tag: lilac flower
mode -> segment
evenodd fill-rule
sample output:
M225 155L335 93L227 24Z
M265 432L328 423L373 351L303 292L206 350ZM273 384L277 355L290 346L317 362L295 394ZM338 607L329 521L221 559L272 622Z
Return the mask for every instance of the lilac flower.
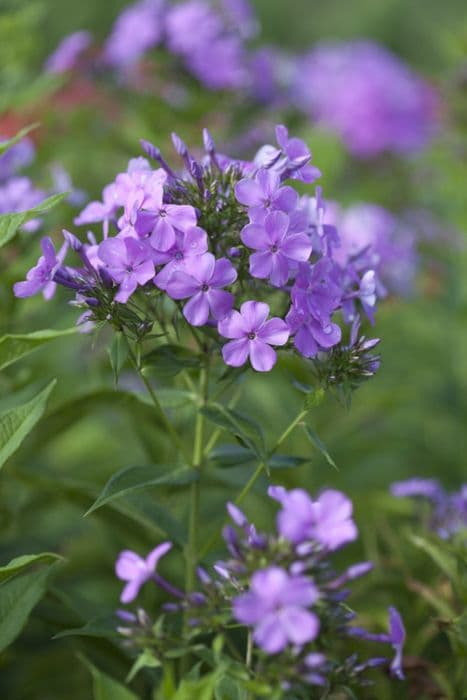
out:
M109 238L100 243L98 250L98 256L105 266L112 279L119 285L119 290L115 296L115 300L125 304L136 289L138 285L143 285L155 276L155 269L151 257L150 248L143 242L130 237L122 239L118 238Z
M164 542L159 545L153 550L149 554L146 558L142 558L134 552L129 550L125 550L121 552L116 562L115 571L118 578L127 582L120 597L120 601L126 604L131 602L138 596L140 589L146 582L154 577L158 561L171 549L172 545L170 542Z
M278 567L272 566L255 573L251 580L250 591L233 599L233 610L235 618L245 624L254 626L254 640L267 654L275 654L285 649L289 643L299 647L317 637L319 630L319 618L305 608L317 602L319 596L318 591L310 579L303 576L289 576L286 571Z
M163 32L163 11L166 0L141 0L124 9L117 19L108 38L104 47L104 57L107 62L116 68L125 69L131 68L144 54L148 50L157 45L161 40Z
M266 215L263 223L252 223L245 226L241 233L242 242L249 247L259 252L250 255L250 274L261 279L268 278L274 286L281 287L287 282L294 264L307 261L311 253L311 243L309 237L304 233L293 233L289 232L290 218L283 211L273 211Z
M184 232L176 231L175 236L175 244L168 251L153 251L153 261L157 264L166 263L155 278L155 284L161 289L166 290L168 281L173 273L184 269L189 262L196 266L196 259L205 254L208 250L208 240L207 233L197 225L188 229Z
M32 296L43 290L45 299L50 299L53 295L56 286L53 280L56 273L62 263L66 253L67 247L66 242L57 256L51 237L44 237L41 241L41 246L43 254L39 259L37 264L27 274L25 281L15 283L13 288L15 296L22 298Z
M238 201L249 207L260 207L268 209L278 209L285 212L290 212L296 207L298 200L298 194L291 186L281 186L279 174L271 170L260 168L254 178L245 178L239 181L235 187L235 194Z
M283 487L270 487L268 492L270 496L281 503L282 509L277 516L277 527L281 535L295 544L315 540L324 547L332 551L337 549L346 543L355 540L358 534L356 526L352 518L352 502L342 493L335 490L324 490L316 501L312 501L307 492L301 489L294 489L288 492Z
M195 326L205 325L208 320L210 313L217 320L221 319L232 309L234 298L232 294L223 290L222 288L233 283L237 277L237 273L234 267L226 258L217 259L210 253L206 253L186 263L185 270L174 271L167 283L167 292L173 299L184 299L191 297L184 307L183 312L188 322Z
M438 118L438 99L433 89L417 76L399 59L383 47L368 41L357 41L346 43L323 42L298 61L294 83L293 95L298 104L316 120L339 134L349 150L358 157L367 158L388 150L400 153L408 153L421 148L430 140L436 130Z
M258 371L270 371L277 360L276 352L269 346L274 345L283 345L288 341L289 331L284 321L278 318L266 320L269 314L269 306L265 303L253 301L247 301L242 304L239 312L234 310L218 323L218 331L222 336L233 339L223 347L222 354L226 364L237 367L243 365L249 357L254 369Z
M48 58L44 67L46 72L60 74L74 69L82 53L84 53L91 43L92 38L90 32L82 30L73 33L63 39L55 50Z

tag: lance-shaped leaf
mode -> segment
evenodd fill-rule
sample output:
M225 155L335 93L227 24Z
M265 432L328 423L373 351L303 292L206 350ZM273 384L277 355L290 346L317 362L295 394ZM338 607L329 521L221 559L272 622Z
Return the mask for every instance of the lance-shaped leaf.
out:
M85 514L87 516L99 508L108 503L131 492L136 490L153 486L177 486L186 485L191 483L198 478L196 470L186 467L174 469L173 465L149 465L145 466L137 466L125 468L113 475L95 501Z
M16 233L21 226L28 221L42 215L54 207L64 199L69 194L65 192L52 195L44 200L36 206L31 209L22 212L0 215L0 248L13 239Z
M54 553L48 552L42 552L44 553L29 555L23 555L15 558L5 565L0 567L0 584L31 567L34 565L43 564L47 563L48 564L61 560L60 556Z
M200 356L189 349L175 344L168 344L159 346L143 357L143 371L147 374L162 378L175 376L184 369L199 367L201 361Z
M324 444L319 437L308 425L304 425L304 430L308 438L313 445L319 450L326 460L330 466L337 470L339 470L335 462Z
M48 563L44 563L40 568L26 566L23 573L18 574L0 584L0 652L4 650L20 633L27 621L32 610L46 592L49 579L51 575L61 563L49 558Z
M254 451L256 455L262 458L265 457L265 448L263 432L260 426L253 420L239 413L220 404L212 402L208 404L200 409L201 413L213 423L222 428L229 433L234 435L242 444Z
M0 414L0 468L6 461L20 446L23 441L34 427L43 414L50 394L56 383L56 379L49 383L45 389L28 402Z
M77 328L74 327L69 329L59 330L48 329L34 332L28 334L6 335L0 338L0 370L1 370L12 364L41 346L55 339L70 335L77 333Z

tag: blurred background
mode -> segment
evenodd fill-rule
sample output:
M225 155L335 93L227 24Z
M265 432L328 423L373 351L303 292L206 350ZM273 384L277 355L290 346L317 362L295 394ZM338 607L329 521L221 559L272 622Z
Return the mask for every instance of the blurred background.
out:
M353 157L338 136L282 105L257 109L226 92L207 91L189 75L182 75L183 100L168 100L156 91L157 80L137 90L104 75L77 77L71 82L41 72L44 62L65 35L85 28L101 43L126 3L121 0L28 0L0 0L0 136L11 136L20 126L37 121L42 125L32 134L37 154L27 173L40 188L51 189L51 165L59 162L89 199L99 199L102 187L124 169L129 158L140 155L139 138L149 138L168 152L171 131L177 131L187 143L200 145L202 127L208 124L221 147L234 149L245 127L264 128L263 142L272 138L274 124L286 120L294 134L306 140L313 152L313 161L323 172L324 195L345 205L369 201L413 222L419 240L417 277L407 295L391 295L378 312L375 329L364 328L371 337L381 337L382 368L353 395L350 408L329 395L311 422L339 468L335 470L318 450L312 454L311 465L276 473L283 483L317 489L331 485L346 491L355 501L357 523L361 523L360 551L382 565L357 591L369 617L384 619L385 606L393 600L410 619L414 632L408 643L410 656L435 661L449 653L446 639L436 635L421 598L409 590L401 573L405 557L412 557L423 581L428 564L404 540L393 519L403 517L409 528L409 506L390 497L390 482L412 476L437 477L447 489L457 489L466 478L467 366L467 263L465 245L467 225L467 12L464 0L355 0L351 3L340 0L251 0L261 28L253 43L278 47L285 55L304 54L323 40L371 39L390 49L439 92L442 125L434 139L422 151L404 158L385 154L370 161ZM152 455L171 450L145 411L123 396L117 400L106 349L110 336L62 338L0 375L0 409L11 405L10 391L25 400L54 376L59 379L47 415L3 471L0 500L0 540L1 562L25 552L58 551L69 559L53 590L40 604L20 639L0 657L0 696L9 700L80 700L91 696L89 673L76 658L80 649L121 679L129 662L117 643L99 626L87 636L50 639L64 629L81 627L90 617L109 621L118 602L119 585L113 578L114 557L124 546L144 552L160 537L156 513L151 512L150 493L118 509L104 508L88 519L82 516L110 476L124 466L147 463ZM61 292L46 306L41 299L14 300L10 289L37 256L39 237L22 236L13 250L1 253L0 324L3 332L26 332L42 328L71 327L77 312L66 306ZM304 397L291 387L291 375L307 382L306 370L283 362L270 378L254 377L238 401L262 422L270 442L297 411ZM251 466L226 470L226 489L207 489L202 503L206 514L219 519L218 503L233 486L241 486ZM74 204L66 203L48 216L45 229L73 228ZM273 518L260 486L244 506L262 524ZM410 697L408 687L386 685L368 698ZM311 445L297 432L285 447L293 454L309 455ZM175 513L176 492L166 492L161 502ZM122 373L121 390L136 387L130 371ZM415 695L411 697L452 697L422 689ZM252 156L258 144L244 144L244 157ZM143 678L136 687L143 698L148 685ZM164 74L165 60L157 57L157 70ZM179 406L181 427L189 421ZM155 602L147 591L147 606Z

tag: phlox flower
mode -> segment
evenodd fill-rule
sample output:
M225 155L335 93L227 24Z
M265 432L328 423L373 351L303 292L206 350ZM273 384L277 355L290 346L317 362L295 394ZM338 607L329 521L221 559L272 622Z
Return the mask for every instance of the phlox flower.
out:
M191 262L196 265L195 259L204 254L208 251L208 237L206 232L197 226L188 229L184 232L176 231L175 243L168 251L153 251L153 259L156 264L166 263L163 268L159 271L154 280L156 285L161 289L166 290L168 281L174 272L185 269L187 263Z
M232 309L234 298L230 292L226 292L222 288L233 283L237 277L237 273L234 267L226 258L217 259L210 253L206 253L187 262L184 269L173 272L168 280L166 288L168 294L174 299L184 299L191 297L184 307L183 313L188 322L195 326L200 326L207 323L210 313L216 319L221 319Z
M119 290L115 296L115 300L125 304L136 289L138 285L143 285L155 276L154 262L152 262L150 249L144 242L134 238L127 237L123 239L119 238L109 238L101 242L98 249L98 256L105 265L110 276L119 286Z
M300 646L314 639L319 633L319 618L305 608L316 602L319 596L318 590L310 579L304 576L290 576L285 570L275 566L255 572L251 580L250 590L233 600L233 610L235 618L243 623L254 627L254 640L267 653L274 654L284 650L288 644Z
M271 345L284 345L289 337L289 330L286 324L282 319L275 317L267 320L269 313L269 307L265 302L247 301L242 304L239 311L234 310L218 323L218 331L222 336L233 339L222 348L222 354L226 364L236 367L243 365L249 358L254 369L258 371L270 371L276 362L277 356Z
M46 299L50 299L53 295L55 291L56 285L53 280L56 273L63 261L68 247L66 242L57 255L52 241L50 237L44 237L41 241L41 246L43 254L39 259L36 265L27 273L26 280L14 284L14 294L18 297L30 297L42 290Z
M142 558L134 552L129 550L125 550L121 552L116 562L115 569L116 576L120 579L127 582L120 597L120 601L125 604L131 602L137 597L141 587L154 576L158 562L172 547L171 542L164 542L159 545L153 550L149 554L146 558Z
M270 487L268 492L270 496L281 503L282 508L277 517L277 527L280 534L285 538L295 544L313 540L317 541L324 547L332 551L337 549L346 543L356 539L358 532L352 517L352 503L342 492L330 489L323 491L316 501L312 501L307 492L301 489L293 489L289 491L281 487Z
M241 233L241 240L247 246L257 251L250 256L250 274L261 279L268 278L274 286L281 287L287 282L294 264L298 262L306 262L311 254L311 242L306 233L293 233L289 232L290 219L283 211L273 211L265 215L264 223L251 223L245 226Z
M298 194L291 186L281 186L280 177L278 173L270 169L260 168L254 178L245 178L239 181L235 187L235 196L239 202L249 207L258 207L276 209L286 212L292 211L296 206L298 202Z

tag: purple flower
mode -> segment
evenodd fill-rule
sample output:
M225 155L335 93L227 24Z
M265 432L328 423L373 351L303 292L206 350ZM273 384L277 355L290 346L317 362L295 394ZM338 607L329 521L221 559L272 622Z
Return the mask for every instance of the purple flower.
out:
M155 274L155 269L152 261L150 248L145 243L134 238L108 238L100 243L98 250L98 256L105 265L107 271L111 277L119 286L119 290L114 299L121 303L126 303L136 289L138 285L143 285L153 278Z
M352 518L352 503L342 492L335 490L324 490L316 501L312 501L307 492L301 489L294 489L288 492L283 487L270 487L268 492L270 496L281 503L282 508L277 517L277 527L280 534L294 544L315 540L327 549L333 551L345 544L356 539L358 534L357 528Z
M436 130L438 119L438 98L433 89L416 75L399 59L383 47L368 41L356 41L347 43L322 43L297 62L293 91L296 102L317 121L339 134L349 150L358 157L367 158L388 150L400 153L407 153L422 148L429 140Z
M195 264L197 259L208 251L208 240L207 233L199 227L195 226L184 232L176 231L176 238L174 246L166 251L153 251L153 259L156 264L166 263L156 276L154 282L160 288L166 291L168 282L173 272L184 270L188 262Z
M43 254L39 259L37 264L27 274L26 281L18 282L13 287L15 296L21 298L33 296L40 291L43 291L44 296L47 300L53 295L56 286L52 279L62 263L66 253L67 247L66 242L57 256L52 240L48 237L41 239L41 246Z
M28 177L24 176L14 176L4 182L0 187L0 214L21 212L33 208L43 200L46 196L45 192L36 188ZM22 225L22 229L30 233L34 233L41 225L41 220L36 218Z
M251 579L250 591L233 599L233 610L235 618L244 624L254 626L254 640L267 654L275 654L285 649L287 645L301 646L317 637L319 630L319 618L305 608L317 602L319 596L318 591L310 579L304 576L290 576L285 570L274 566L256 572Z
M163 30L163 11L165 0L142 0L125 8L118 17L104 47L104 54L105 60L116 68L125 69L131 68L144 54L148 50L157 45L161 41Z
M144 202L139 206L144 210L138 213L134 224L137 234L143 237L150 234L151 245L158 251L167 251L176 243L176 231L186 231L196 226L197 221L195 209L189 205L164 204L163 199L163 191L161 187L151 192L151 200Z
M285 322L277 317L266 320L269 314L269 306L265 303L253 301L247 301L242 304L239 312L234 310L218 323L218 331L222 336L233 339L223 347L222 354L226 364L237 367L243 365L249 357L254 369L258 371L270 371L277 360L276 352L269 346L274 345L283 345L288 341L289 331Z
M81 54L89 47L92 38L90 32L82 30L73 33L63 39L55 50L48 58L44 67L46 72L58 74L66 72L74 69Z
M142 558L134 552L129 550L125 550L121 552L116 562L115 571L118 578L127 582L120 597L120 601L126 604L132 602L138 595L141 587L154 576L159 559L163 556L171 549L172 545L170 542L164 542L159 545L153 550L149 554L146 558Z
M103 191L103 202L95 201L89 202L86 206L74 220L75 225L84 225L108 220L112 218L121 204L119 193L116 185L113 183L106 186Z
M261 279L268 278L274 286L281 287L286 283L294 266L298 262L306 262L311 254L311 242L306 233L293 233L289 231L290 221L288 215L281 211L273 211L265 215L264 223L252 223L247 225L242 229L241 236L242 241L245 245L258 251L250 256L250 274Z
M402 618L397 609L391 606L389 609L389 640L395 652L395 656L390 666L391 673L399 679L403 681L404 675L402 665L402 655L406 634Z
M35 148L32 140L26 137L6 150L5 152L0 155L0 182L7 180L15 174L18 170L31 164L35 157ZM0 137L0 146L5 142Z
M226 258L217 259L210 253L206 253L186 263L184 270L174 271L167 283L167 292L173 299L184 299L191 297L184 307L183 313L188 322L195 326L201 326L207 323L210 313L217 320L221 319L232 309L234 298L232 294L223 290L222 288L233 283L237 277L237 273L234 267Z
M285 319L291 333L294 337L293 341L295 346L303 356L309 358L314 357L322 350L327 350L339 343L342 337L342 332L340 326L332 322L324 323L317 320L309 313L300 308L292 306Z
M436 479L427 479L415 477L407 480L395 482L391 485L391 494L397 497L423 497L432 500L436 500L445 493Z
M288 186L281 187L281 182L278 173L271 170L260 168L254 178L245 178L239 181L235 187L235 194L238 201L243 204L249 207L256 207L276 209L286 212L292 211L296 207L298 200L298 194L292 187Z

